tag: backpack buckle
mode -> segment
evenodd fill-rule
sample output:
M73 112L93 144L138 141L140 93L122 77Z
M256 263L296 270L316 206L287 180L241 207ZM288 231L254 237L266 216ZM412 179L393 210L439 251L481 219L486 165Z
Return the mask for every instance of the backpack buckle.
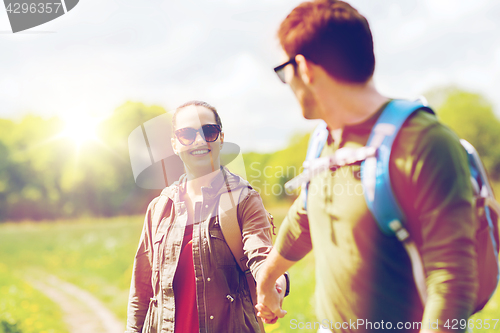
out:
M403 226L399 220L394 220L389 223L389 227L395 234L399 241L403 242L407 240L408 240L409 236L410 236L409 233Z

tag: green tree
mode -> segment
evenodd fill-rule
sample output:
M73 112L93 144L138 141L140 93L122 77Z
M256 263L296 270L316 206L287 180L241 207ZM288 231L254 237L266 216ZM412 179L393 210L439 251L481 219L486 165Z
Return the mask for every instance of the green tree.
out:
M244 154L245 167L247 171L247 177L252 186L260 193L263 199L266 204L289 203L295 199L298 193L287 193L284 189L284 184L289 180L298 175L303 170L302 165L306 155L309 138L309 134L296 134L290 140L289 145L285 148L276 152L267 154L251 153Z
M500 122L494 113L492 104L479 94L464 91L457 88L443 88L431 93L430 103L437 103L436 112L439 119L457 133L459 137L468 141L475 147L482 159L485 166L493 180L500 181L500 135Z
M141 103L127 102L116 110L113 115L101 124L99 130L99 142L89 142L79 149L72 141L59 135L64 129L64 123L58 118L45 119L35 116L26 116L19 122L0 119L0 220L41 219L50 219L83 215L104 216L139 213L144 211L149 201L159 193L140 189L135 185L128 154L128 136L133 129L150 119L166 112L163 108L156 106L147 106Z
M45 217L52 218L57 208L58 194L53 191L57 186L56 176L60 161L55 150L45 144L52 133L56 132L61 122L54 118L46 120L33 116L27 116L18 123L3 121L2 129L7 131L0 138L0 144L2 148L1 176L2 180L2 194L6 206L1 217L14 219L27 218L41 219Z

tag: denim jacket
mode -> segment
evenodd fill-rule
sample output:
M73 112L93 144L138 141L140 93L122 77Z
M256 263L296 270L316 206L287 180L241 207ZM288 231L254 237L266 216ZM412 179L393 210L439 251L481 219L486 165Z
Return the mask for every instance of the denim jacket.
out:
M199 324L200 332L209 333L236 332L260 332L258 326L245 275L240 269L223 237L217 212L220 195L230 189L244 188L241 194L237 209L238 220L243 238L244 252L248 259L248 265L254 279L272 247L271 225L259 195L245 180L223 168L221 173L215 177L210 187L202 187L203 201L195 204L195 215L201 223L194 223L192 242ZM184 202L180 201L179 193L181 187L185 185L185 175L180 180L162 191L162 195L167 195L171 200L158 226L154 225L153 218L156 207L159 197L151 202L146 213L144 225L134 263L128 306L127 333L155 333L174 332L175 318L175 298L183 295L174 295L173 282L180 254L187 218L187 210Z

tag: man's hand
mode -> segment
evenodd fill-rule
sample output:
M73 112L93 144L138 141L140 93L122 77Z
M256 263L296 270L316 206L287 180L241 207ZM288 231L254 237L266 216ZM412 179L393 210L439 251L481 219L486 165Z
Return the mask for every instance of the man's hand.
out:
M257 303L256 307L259 317L263 318L265 323L275 323L277 319L285 316L287 312L281 309L282 302L284 297L284 293L286 289L286 280L284 276L282 276L295 262L287 260L278 253L275 248L273 248L267 258L263 265L260 269L257 278Z
M278 253L275 248L273 248L267 258L263 265L260 269L256 280L257 294L257 303L256 308L258 311L258 316L262 318L265 323L275 323L277 319L285 316L287 312L281 309L283 299L286 288L286 278L282 275L296 262L287 260Z
M278 319L283 317L287 312L281 309L283 301L285 295L286 285L286 280L283 275L278 278L275 284L275 289L272 293L272 297L273 299L277 296L279 303L279 313L273 311L267 306L260 302L258 296L258 303L255 307L258 311L257 315L262 318L263 322L267 324L274 324Z

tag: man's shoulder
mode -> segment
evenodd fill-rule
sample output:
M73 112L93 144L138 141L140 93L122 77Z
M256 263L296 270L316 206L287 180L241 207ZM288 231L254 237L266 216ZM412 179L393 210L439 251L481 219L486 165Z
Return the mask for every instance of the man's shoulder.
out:
M426 127L439 123L437 116L424 108L418 110L409 118L407 122L409 126L413 126ZM406 123L405 126L403 127L406 127Z
M438 146L442 148L447 146L452 147L460 147L459 137L448 127L439 121L436 115L430 113L423 110L418 110L414 115L410 117L401 129L395 141L393 149L395 150L394 154L397 155L405 154L418 155L423 150Z

